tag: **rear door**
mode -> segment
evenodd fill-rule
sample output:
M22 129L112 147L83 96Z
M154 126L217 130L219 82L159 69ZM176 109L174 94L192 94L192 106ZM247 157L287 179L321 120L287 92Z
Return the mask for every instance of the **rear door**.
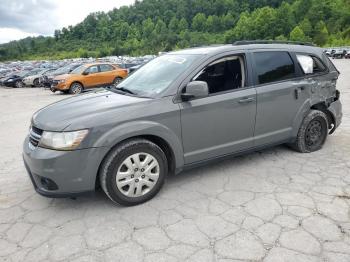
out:
M101 64L100 66L101 84L109 84L113 83L115 76L112 71L116 69L111 65L107 64Z
M286 51L276 51L267 50L252 52L254 64L254 71L257 94L257 109L254 145L259 146L280 142L291 139L293 135L293 127L294 121L309 96L310 88L306 81L300 77L300 70L295 61L294 55Z
M99 71L99 66L97 65L92 65L85 70L88 74L83 76L83 81L84 87L93 87L99 85L99 84L101 81L101 77Z

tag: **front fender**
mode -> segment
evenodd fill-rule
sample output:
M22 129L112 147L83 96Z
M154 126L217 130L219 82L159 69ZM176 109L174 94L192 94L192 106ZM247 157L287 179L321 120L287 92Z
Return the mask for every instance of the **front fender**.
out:
M125 140L133 137L150 135L155 136L161 138L168 143L174 154L175 159L176 163L176 168L180 168L184 165L183 150L181 141L178 135L166 126L159 123L154 122L150 121L134 121L119 125L109 130L97 139L93 146L94 147L107 147L111 148L117 144Z

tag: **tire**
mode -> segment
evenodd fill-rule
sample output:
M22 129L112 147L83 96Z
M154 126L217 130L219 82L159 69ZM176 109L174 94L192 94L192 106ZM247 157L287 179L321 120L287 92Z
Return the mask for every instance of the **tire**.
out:
M83 91L83 87L80 83L76 82L75 82L71 84L69 91L70 94L79 94Z
M19 80L15 82L15 87L18 88L22 88L24 85L22 81L20 80Z
M106 194L113 202L126 206L138 205L151 199L158 193L164 183L165 178L168 172L168 167L167 158L163 151L155 144L145 139L133 139L125 142L116 147L107 155L102 164L99 172L100 184L103 190ZM140 165L137 165L137 158L139 161ZM141 163L145 161L146 163Z
M297 137L295 142L291 145L293 149L299 152L304 153L308 153L320 150L324 144L327 138L328 134L328 122L326 114L321 111L317 110L311 110L304 119L299 129Z
M34 79L33 83L34 87L39 87L40 83L39 84L39 79Z
M116 77L113 82L114 85L117 85L124 79L120 77Z

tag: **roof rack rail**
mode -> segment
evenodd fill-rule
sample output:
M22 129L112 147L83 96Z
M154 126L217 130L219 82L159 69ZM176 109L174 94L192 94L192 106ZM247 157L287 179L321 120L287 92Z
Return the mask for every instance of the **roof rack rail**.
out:
M310 46L314 46L314 44L309 42L291 41L270 40L269 40L244 40L240 41L236 41L232 44L235 45L241 45L258 44L286 44L299 45Z

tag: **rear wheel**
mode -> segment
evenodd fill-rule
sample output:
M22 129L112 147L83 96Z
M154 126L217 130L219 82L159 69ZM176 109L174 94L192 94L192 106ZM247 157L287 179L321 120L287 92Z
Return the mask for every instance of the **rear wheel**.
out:
M164 153L156 144L144 139L135 139L123 143L111 151L106 158L103 163L100 170L100 183L102 188L108 197L113 201L122 205L130 206L139 204L149 200L157 194L161 188L168 171L167 159Z
M117 85L124 79L120 77L116 77L113 82L113 84Z
M18 88L22 88L24 85L22 81L21 80L17 80L19 81L15 82L15 87Z
M33 82L34 87L39 87L40 83L39 84L39 79L35 79Z
M78 94L82 92L83 91L83 87L80 83L74 82L76 83L72 83L70 87L69 92L71 94Z
M321 149L325 142L328 134L328 123L327 116L322 111L316 110L311 110L308 114L304 119L299 129L296 141L291 145L294 149L300 152L305 153L313 152Z

